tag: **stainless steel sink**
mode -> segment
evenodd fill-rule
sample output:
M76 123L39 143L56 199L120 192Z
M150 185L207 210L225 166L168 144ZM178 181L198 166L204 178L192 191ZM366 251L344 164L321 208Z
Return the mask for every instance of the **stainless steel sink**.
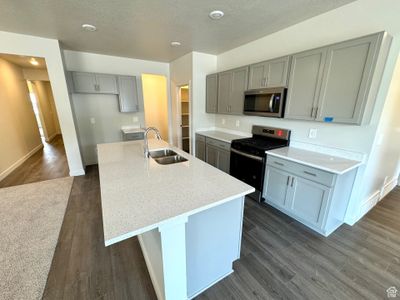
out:
M158 150L150 151L149 154L150 156L155 159L157 158L168 157L178 155L177 153L170 149L160 149L162 150Z
M173 164L187 161L187 159L182 156L178 155L174 155L172 156L166 156L162 157L154 158L157 163L164 165Z

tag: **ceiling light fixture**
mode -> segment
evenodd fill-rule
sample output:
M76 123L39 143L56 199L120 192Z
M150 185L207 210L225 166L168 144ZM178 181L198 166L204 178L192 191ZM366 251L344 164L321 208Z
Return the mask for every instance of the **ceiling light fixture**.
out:
M82 27L84 30L92 32L97 30L96 26L89 24L83 24Z
M30 61L31 64L35 66L39 65L39 63L35 58L31 58Z
M224 12L219 10L215 10L209 13L209 17L214 20L218 20L222 18L224 16Z
M181 43L177 41L173 41L172 43L171 41L171 46L176 47L180 46L181 44Z

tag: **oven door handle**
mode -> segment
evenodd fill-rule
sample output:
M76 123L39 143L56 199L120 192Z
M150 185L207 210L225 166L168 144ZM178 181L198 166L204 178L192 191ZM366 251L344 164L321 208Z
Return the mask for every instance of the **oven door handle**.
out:
M273 112L273 107L275 96L275 94L273 94L272 93L271 98L269 102L269 108L270 112Z
M236 153L236 154L244 156L248 158L262 162L264 160L262 159L264 158L253 155L242 152L235 149L231 148L231 152Z

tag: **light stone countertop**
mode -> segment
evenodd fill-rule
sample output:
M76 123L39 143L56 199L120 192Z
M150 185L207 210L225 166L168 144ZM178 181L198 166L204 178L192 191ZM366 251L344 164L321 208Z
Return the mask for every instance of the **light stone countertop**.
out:
M267 155L269 155L285 159L305 165L309 166L329 172L337 174L343 174L351 170L360 166L362 162L324 154L292 147L282 147L284 148L273 149L275 150L266 151Z
M251 134L247 135L239 135L228 133L222 131L218 131L212 130L214 131L199 131L195 133L198 134L208 137L223 141L227 143L231 143L232 140L245 138L250 137L251 137Z
M145 158L143 152L143 141L134 141L104 144L98 144L98 156L105 245L109 245L156 228L161 224L180 216L188 216L221 204L253 192L254 188L198 159L163 141L149 139L149 146L150 150L169 148L188 159L188 161L169 165L161 165L151 158Z

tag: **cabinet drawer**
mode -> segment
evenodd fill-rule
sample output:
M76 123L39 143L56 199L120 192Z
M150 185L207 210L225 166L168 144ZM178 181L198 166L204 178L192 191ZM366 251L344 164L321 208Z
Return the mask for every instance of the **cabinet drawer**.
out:
M214 139L207 137L206 139L206 143L209 145L211 145L225 150L230 151L230 143L228 143Z
M132 133L129 133L123 134L124 138L124 140L143 140L144 138L144 132L136 132Z
M333 186L334 184L336 175L328 172L311 167L283 159L282 159L269 155L267 157L267 164L276 168L278 168L299 176L322 184L326 186Z
M196 134L196 141L206 142L204 141L206 141L206 137L200 134Z

